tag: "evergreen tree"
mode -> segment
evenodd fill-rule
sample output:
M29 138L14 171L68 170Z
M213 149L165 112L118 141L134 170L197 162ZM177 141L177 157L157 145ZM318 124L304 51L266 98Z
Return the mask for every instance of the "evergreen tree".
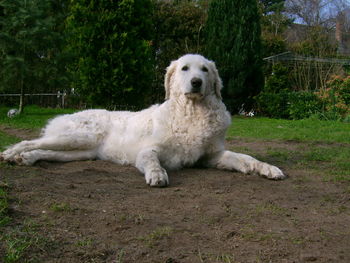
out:
M206 55L211 59L215 61L217 65L224 84L223 97L230 111L236 112L243 102L247 106L251 105L254 96L258 94L263 85L262 65L261 54L261 43L260 36L261 32L259 14L256 0L212 0L209 7L206 28Z
M48 85L48 79L53 78L59 74L57 69L59 64L56 60L57 45L61 42L62 38L59 32L55 32L56 21L52 11L52 1L48 0L0 0L0 7L1 12L0 19L0 26L1 30L0 37L0 86L3 91L20 92L21 95L19 111L22 112L24 103L24 93L37 91L37 86ZM43 80L45 84L41 84Z
M70 35L68 48L76 57L74 62L71 66L71 70L75 75L73 87L92 104L110 107L117 105L125 105L142 106L147 103L147 95L153 78L152 43L152 6L150 0L121 0L117 1L103 0L99 1L87 0L71 0L70 15L67 20L67 29Z
M178 1L173 0L169 1L160 1L154 0L154 18L155 29L154 46L156 49L156 60L157 66L154 86L155 92L158 96L157 101L162 101L164 98L164 69L168 66L170 62L187 53L200 53L203 49L202 37L203 33L203 28L206 18L206 8L199 5L198 1Z

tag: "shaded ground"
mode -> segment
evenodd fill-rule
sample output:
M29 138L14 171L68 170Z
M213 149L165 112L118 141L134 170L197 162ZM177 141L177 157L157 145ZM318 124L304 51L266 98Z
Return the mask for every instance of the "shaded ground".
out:
M148 187L143 178L135 168L121 166L101 161L61 163L40 162L34 167L0 165L1 180L9 184L11 221L5 232L9 235L31 239L31 244L24 252L23 260L38 262L217 262L350 262L350 184L346 182L327 182L314 170L299 166L298 153L289 158L267 153L273 149L286 149L291 152L306 148L307 144L291 142L241 141L235 140L228 142L228 149L246 152L280 166L290 177L283 181L270 181L259 177L211 169L188 169L170 173L170 187L158 189ZM5 243L0 248L0 260L5 254ZM18 137L25 137L26 133L19 130ZM12 135L17 131L11 130Z

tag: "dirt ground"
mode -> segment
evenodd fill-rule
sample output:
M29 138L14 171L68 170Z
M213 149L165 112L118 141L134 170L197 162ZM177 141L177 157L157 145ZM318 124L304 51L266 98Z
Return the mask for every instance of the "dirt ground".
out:
M151 188L146 185L143 177L135 168L116 165L102 161L91 161L64 163L40 162L33 167L0 165L0 180L9 184L11 224L6 228L7 234L16 230L24 235L34 235L36 242L26 249L22 261L45 262L159 262L167 263L198 262L239 262L243 263L258 262L350 262L350 184L343 182L326 182L312 170L298 168L295 159L277 163L290 177L283 181L272 181L255 176L232 172L195 168L170 173L170 186L166 188ZM302 144L295 142L266 142L233 140L228 142L228 148L238 151L245 148L263 158L266 148L287 148L292 150ZM25 131L8 129L8 133L24 138L35 136ZM4 257L5 247L4 243L0 247L0 258ZM274 162L274 158L266 157L265 161ZM24 232L29 225L31 231Z

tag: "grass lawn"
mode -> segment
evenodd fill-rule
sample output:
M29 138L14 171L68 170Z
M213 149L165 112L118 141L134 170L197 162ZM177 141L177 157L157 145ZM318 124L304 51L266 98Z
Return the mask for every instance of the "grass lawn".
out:
M306 120L294 120L272 119L259 117L257 118L253 118L239 117L235 116L231 126L228 131L227 136L228 138L232 138L236 137L269 140L291 140L307 142L314 141L331 143L335 142L342 143L350 143L350 123L347 123L335 121L325 121L305 119Z
M291 150L287 148L289 147L276 149L267 149L266 153L260 159L268 158L272 159L283 167L283 163L293 160L297 160L296 167L304 170L309 170L323 177L324 181L350 181L350 124L336 121L304 120L289 120L262 118L248 118L235 116L227 134L227 139L237 139L252 140L260 142L275 140L278 141L287 141L300 142L300 146ZM248 151L247 154L251 154L257 156L256 154Z
M33 129L40 129L45 125L48 120L60 114L67 114L75 111L71 109L61 109L45 108L41 108L37 106L27 106L24 110L23 114L16 116L13 118L8 118L7 113L10 108L6 107L0 107L0 125L4 125L10 127L18 128Z

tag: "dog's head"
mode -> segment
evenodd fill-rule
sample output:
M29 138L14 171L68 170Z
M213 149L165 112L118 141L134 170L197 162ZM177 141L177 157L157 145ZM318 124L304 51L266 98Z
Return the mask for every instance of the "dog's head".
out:
M220 78L214 62L208 60L201 55L189 54L179 58L178 60L172 61L166 72L164 87L165 86L166 95L165 99L168 99L174 96L184 96L189 99L196 100L200 100L209 95L214 95L221 100L221 94L222 82Z

